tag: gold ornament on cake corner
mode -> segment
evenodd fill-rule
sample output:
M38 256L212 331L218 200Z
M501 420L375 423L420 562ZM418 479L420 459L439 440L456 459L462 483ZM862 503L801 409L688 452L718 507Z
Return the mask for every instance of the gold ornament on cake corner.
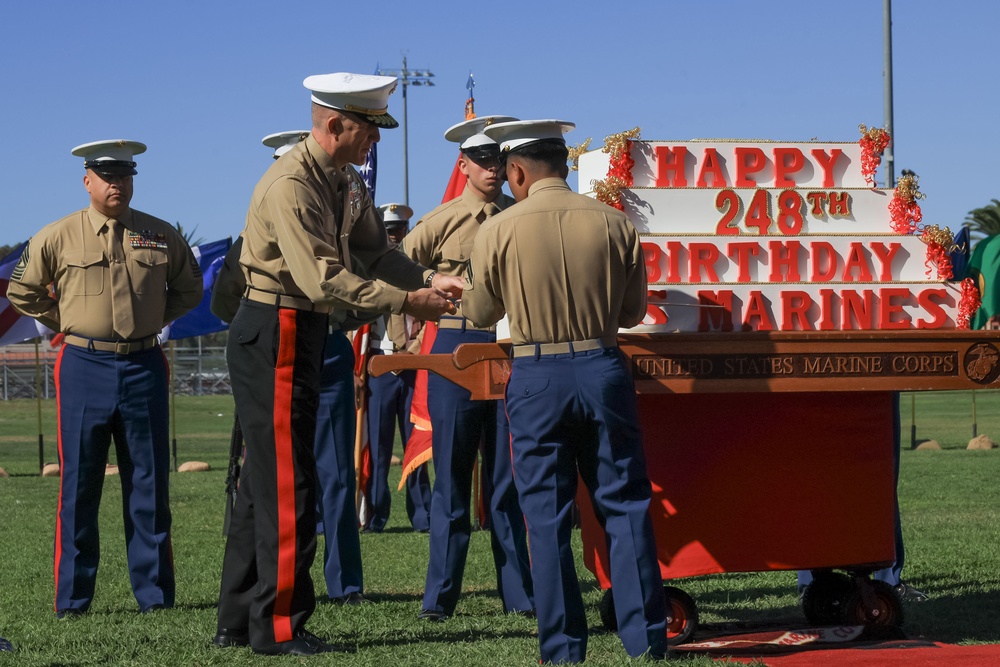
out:
M633 183L632 170L635 161L630 156L632 142L639 138L640 128L636 127L630 130L610 135L605 140L602 152L610 155L608 169L606 178L601 181L593 181L594 191L598 200L613 207L620 211L624 211L620 193L621 188L631 187Z
M874 187L875 183L874 176L881 162L881 155L890 142L891 138L889 134L885 129L875 127L869 128L863 123L858 125L862 136L858 143L862 149L861 160L861 172L867 184Z
M620 160L622 155L629 147L629 142L638 139L641 129L637 126L629 130L610 135L605 138L604 145L601 151L611 155L612 160Z
M929 279L932 268L937 271L937 279L943 282L954 279L954 269L950 255L957 249L952 232L947 228L941 228L936 225L927 225L919 229L921 233L920 238L927 246L925 260L926 274Z
M578 163L581 155L587 151L592 140L589 136L585 141L578 145L568 148L568 162L571 164L570 171L578 171L579 167Z

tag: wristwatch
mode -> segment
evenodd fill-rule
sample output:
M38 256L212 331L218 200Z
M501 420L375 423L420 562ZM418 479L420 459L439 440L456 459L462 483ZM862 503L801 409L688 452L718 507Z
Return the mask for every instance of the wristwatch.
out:
M425 280L424 284L425 288L430 288L432 284L433 279L438 272L432 270Z

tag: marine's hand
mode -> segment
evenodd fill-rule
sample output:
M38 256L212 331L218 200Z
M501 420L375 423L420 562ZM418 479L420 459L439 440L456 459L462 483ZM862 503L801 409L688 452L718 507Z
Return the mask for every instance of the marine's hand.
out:
M432 280L431 287L445 293L446 297L452 299L460 299L464 290L465 280L459 276L448 276L437 273Z
M430 321L436 321L442 314L453 314L457 311L455 305L450 301L446 293L432 287L422 289L407 293L406 300L403 306L402 312L421 320Z

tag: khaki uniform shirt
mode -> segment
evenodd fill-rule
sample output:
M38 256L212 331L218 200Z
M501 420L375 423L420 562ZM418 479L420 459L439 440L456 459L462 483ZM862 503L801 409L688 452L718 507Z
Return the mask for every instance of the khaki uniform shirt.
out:
M512 344L567 342L616 337L618 329L633 327L644 318L646 305L646 273L638 232L624 214L589 197L572 192L562 178L546 178L533 184L526 199L487 222L475 239L468 283L463 296L464 315L479 327L494 323L507 311Z
M240 260L247 283L256 289L295 296L338 308L401 312L406 296L404 289L419 289L430 272L395 250L395 245L389 241L382 221L360 177L352 167L339 168L311 135L273 163L255 187L243 234L243 249ZM398 287L362 278L352 271L354 262L360 263L370 274Z
M203 293L201 272L188 245L180 233L169 223L131 208L119 221L123 227L119 251L112 249L111 219L91 207L65 217L43 228L31 240L12 276L7 297L18 312L36 319L53 330L90 338L119 339L139 339L158 334L165 325L186 313L200 303ZM49 292L50 283L54 288L55 298ZM114 304L113 294L122 295Z
M402 246L403 251L416 262L434 269L443 275L466 277L474 240L479 232L482 225L493 212L490 205L477 196L471 188L467 186L459 197L442 204L423 217L404 239ZM514 204L513 198L501 193L493 203L497 213ZM458 303L458 315L462 315L462 303Z

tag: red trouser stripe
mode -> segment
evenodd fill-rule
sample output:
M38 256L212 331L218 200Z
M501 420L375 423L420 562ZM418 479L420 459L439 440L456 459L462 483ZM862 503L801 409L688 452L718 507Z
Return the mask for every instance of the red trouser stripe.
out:
M274 432L276 449L278 534L277 587L273 611L273 628L275 643L292 640L292 632L290 612L295 584L296 562L296 497L291 418L292 414L292 398L296 353L296 311L288 309L279 309L279 347L275 372L274 401Z
M55 586L54 611L58 611L55 607L57 603L59 584L59 575L62 550L62 528L61 513L63 501L62 485L63 475L63 443L61 425L61 399L62 393L60 381L60 369L65 346L59 351L54 369L54 376L56 392L57 438L58 461L60 468L60 483L57 507L57 516L55 536L54 577Z

